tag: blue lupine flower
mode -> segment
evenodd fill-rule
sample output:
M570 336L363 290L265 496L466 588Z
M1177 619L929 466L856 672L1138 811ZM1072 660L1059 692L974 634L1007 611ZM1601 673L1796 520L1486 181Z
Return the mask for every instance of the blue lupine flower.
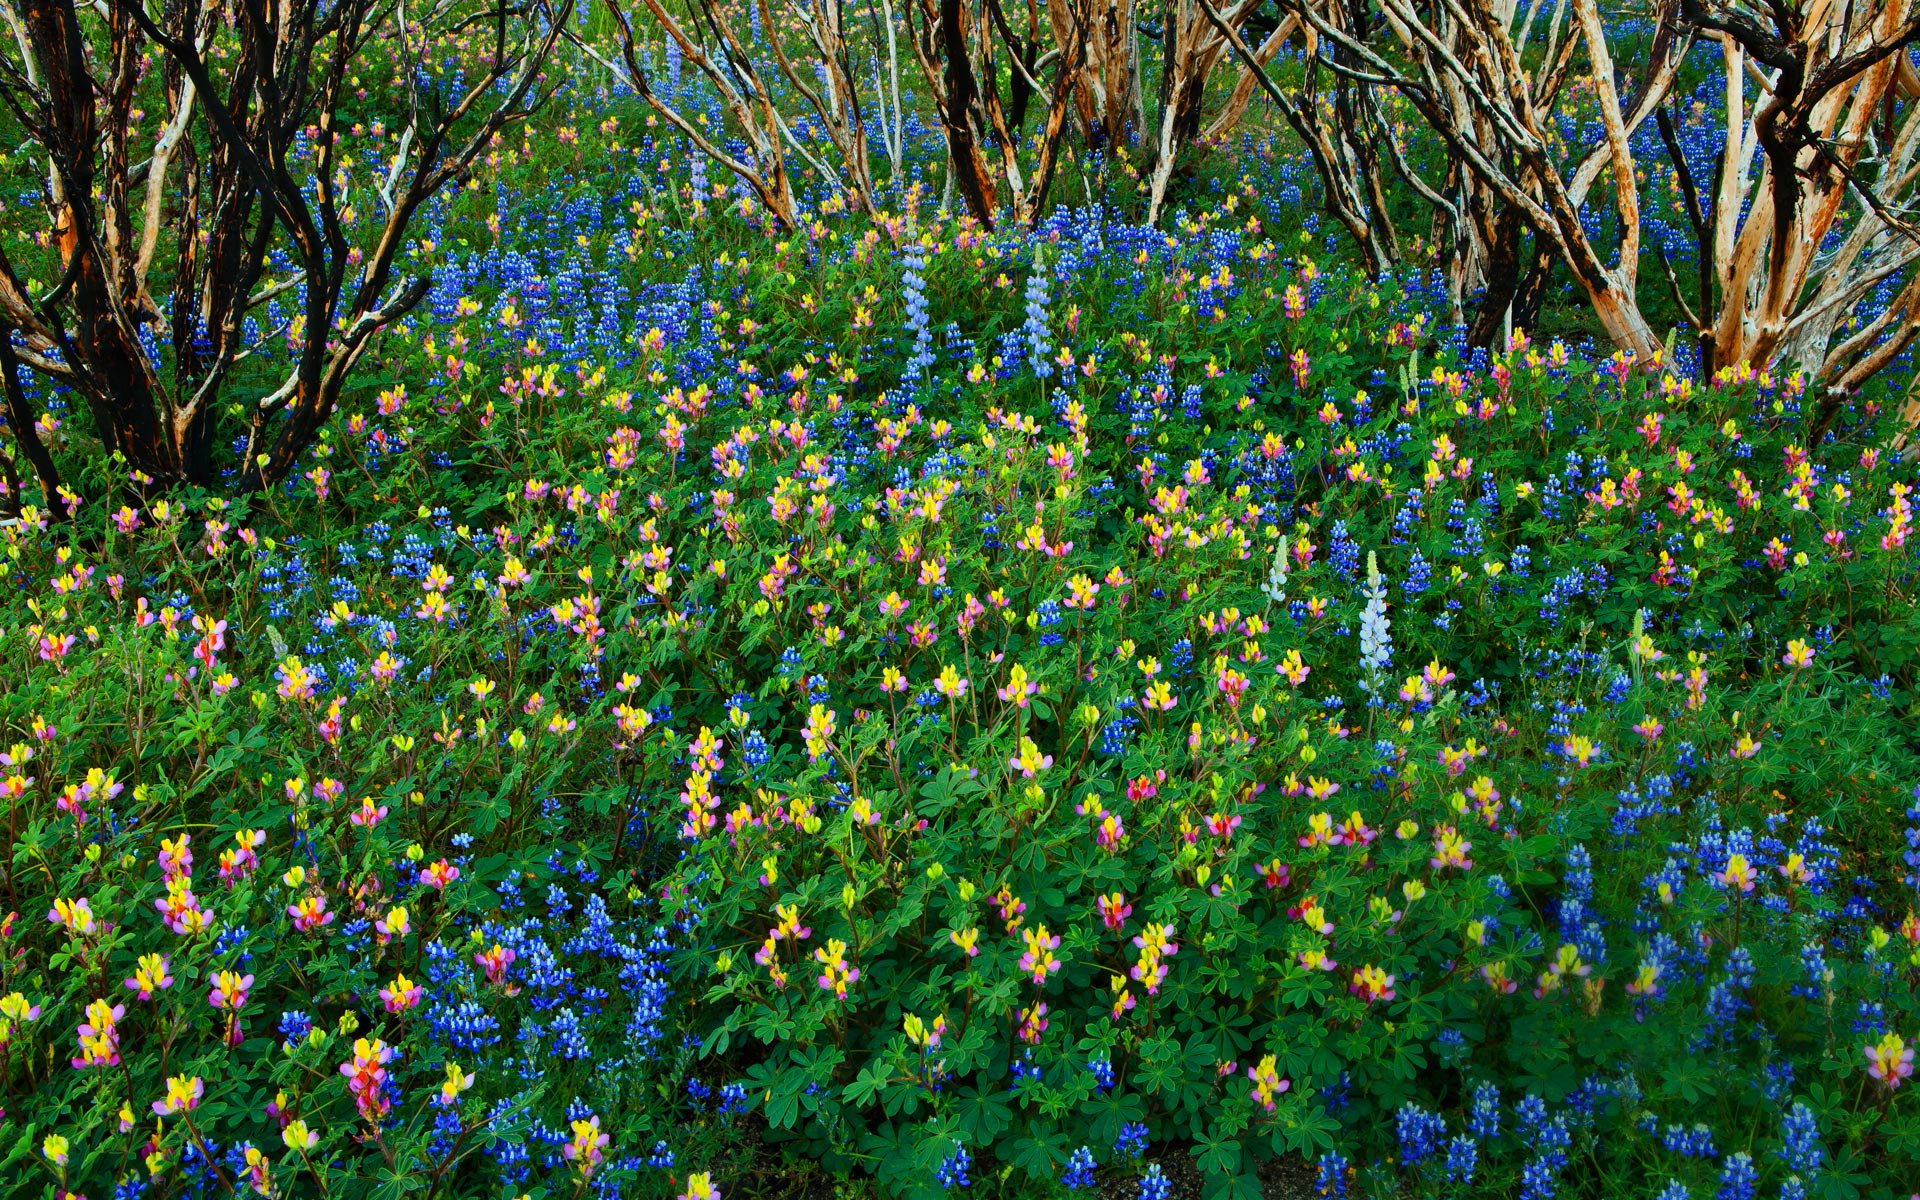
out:
M1168 1200L1171 1190L1171 1184L1159 1165L1155 1163L1149 1165L1139 1181L1138 1200Z
M944 1189L965 1188L971 1187L969 1173L972 1163L972 1158L969 1152L964 1146L956 1144L952 1152L944 1161L936 1173L936 1179Z
M1491 1083L1483 1083L1474 1089L1467 1120L1468 1129L1477 1138L1490 1139L1498 1136L1501 1126L1501 1103L1497 1086Z
M1690 1127L1670 1124L1661 1136L1662 1145L1670 1152L1691 1157L1714 1157L1717 1152L1714 1144L1713 1131L1704 1124L1697 1123Z
M1396 1124L1401 1158L1406 1167L1416 1166L1436 1151L1445 1132L1445 1121L1439 1114L1426 1111L1417 1105L1409 1104L1401 1106L1396 1115Z
M1331 1200L1344 1200L1348 1193L1348 1177L1349 1161L1337 1152L1329 1151L1322 1154L1317 1163L1316 1195Z
M1444 1166L1446 1180L1469 1185L1473 1180L1478 1160L1478 1143L1471 1137L1460 1135L1447 1142L1447 1153Z
M1085 1068L1094 1078L1098 1087L1103 1091L1111 1090L1115 1083L1114 1071L1110 1059L1102 1058L1090 1059Z
M1824 1163L1825 1151L1821 1141L1816 1115L1803 1101L1796 1101L1783 1117L1781 1127L1783 1146L1777 1153L1794 1174L1810 1180L1817 1177Z
M1070 1158L1062 1176L1062 1183L1069 1191L1092 1187L1094 1183L1096 1164L1090 1148L1082 1145Z
M1547 1200L1556 1195L1557 1173L1547 1158L1534 1158L1523 1166L1518 1197L1522 1200Z
M1716 1194L1716 1200L1755 1200L1758 1178L1751 1156L1742 1151L1727 1157L1724 1163L1720 1186Z
M1047 269L1041 257L1037 252L1026 285L1026 321L1021 333L1024 340L1028 363L1037 378L1048 379L1053 371L1052 357L1053 346L1047 322L1048 287Z
M924 248L917 240L909 243L904 256L905 271L903 285L907 318L906 327L913 339L913 351L907 365L906 377L909 382L921 382L924 378L926 369L934 364L929 311L925 291L926 256Z

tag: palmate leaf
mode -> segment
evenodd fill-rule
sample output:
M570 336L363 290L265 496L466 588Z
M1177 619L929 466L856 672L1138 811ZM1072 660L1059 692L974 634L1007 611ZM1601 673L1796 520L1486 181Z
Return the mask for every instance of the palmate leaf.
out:
M1920 1118L1907 1111L1890 1120L1885 1128L1887 1149L1897 1158L1909 1164L1920 1164Z
M1102 1091L1096 1093L1083 1107L1083 1111L1091 1115L1090 1131L1092 1139L1099 1144L1112 1145L1125 1124L1142 1120L1147 1111L1141 1096L1117 1091Z
M1208 1200L1258 1200L1262 1195L1262 1185L1258 1175L1252 1172L1241 1170L1230 1174L1218 1173L1207 1173L1203 1180L1203 1196Z
M476 833L490 833L511 813L511 796L518 786L525 768L516 760L508 771L501 775L496 786L489 792L478 791L470 793L465 808L470 822Z
M1809 1193L1823 1200L1852 1200L1865 1194L1876 1198L1897 1196L1898 1192L1890 1191L1886 1181L1875 1177L1858 1148L1851 1145L1840 1145L1832 1149L1829 1159L1809 1184Z
M892 1070L885 1056L875 1056L860 1071L853 1080L842 1087L842 1095L850 1103L857 1107L864 1107L872 1103L879 1095L882 1089L888 1085Z
M1336 1147L1341 1131L1340 1122L1325 1110L1323 1105L1295 1092L1281 1098L1275 1113L1269 1120L1268 1143L1275 1155L1289 1153L1311 1158Z
M1056 1127L1049 1127L1014 1139L1009 1145L1011 1166L1033 1180L1052 1179L1074 1150L1069 1137Z
M797 1028L797 1023L792 1015L782 1010L769 1008L762 1011L753 1019L750 1030L755 1039L766 1045L780 1045L792 1038Z
M1178 1087L1182 1073L1182 1049L1169 1033L1162 1031L1148 1038L1141 1044L1139 1065L1135 1074L1135 1083L1147 1094L1158 1094L1168 1092Z
M968 1086L956 1094L952 1106L956 1123L969 1145L989 1145L1012 1124L1013 1116L1012 1106L1005 1089L990 1084Z
M1216 1047L1214 1036L1206 1031L1191 1034L1180 1051L1181 1108L1188 1113L1198 1113L1214 1107L1220 1064L1224 1061ZM1230 1122L1241 1119L1235 1113L1222 1114L1221 1119Z
M918 1200L929 1200L944 1193L936 1181L936 1174L961 1134L950 1121L937 1120L902 1122L890 1120L880 1122L860 1138L860 1150L874 1166L875 1174L884 1186L898 1194Z
M802 1095L810 1082L805 1071L794 1067L781 1067L772 1062L761 1062L748 1069L746 1076L750 1101L758 1104L770 1126L776 1129L792 1129L800 1115Z
M216 777L238 768L247 758L260 752L270 745L270 740L263 725L255 724L243 734L236 730L229 732L223 744L214 753L208 765L209 777Z
M927 816L938 816L964 800L968 800L985 795L985 789L966 772L943 767L920 791Z
M1237 1196L1241 1194L1233 1184L1239 1178L1243 1159L1243 1150L1239 1137L1208 1129L1196 1131L1195 1163L1207 1178L1208 1195Z
M883 1093L882 1110L889 1116L912 1115L918 1112L928 1099L926 1085L918 1080L902 1080L889 1085Z

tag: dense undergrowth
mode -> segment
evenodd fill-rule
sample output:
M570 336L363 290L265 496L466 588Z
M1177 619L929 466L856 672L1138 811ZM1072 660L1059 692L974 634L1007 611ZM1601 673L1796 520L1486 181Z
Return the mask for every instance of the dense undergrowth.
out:
M1461 350L1421 279L1367 283L1298 208L1299 163L1259 142L1167 231L1136 227L1104 200L995 235L938 210L931 180L902 190L881 222L823 207L803 232L774 237L629 101L590 97L499 148L475 186L437 207L417 253L437 270L428 305L381 344L364 388L288 487L244 501L192 493L8 527L0 689L9 844L0 978L1 1172L28 1195L772 1195L782 1155L898 1193L1119 1185L1158 1200L1166 1156L1191 1153L1212 1194L1250 1194L1265 1161L1304 1155L1326 1195L1906 1196L1920 1171L1911 1046L1920 1035L1920 823L1911 469L1877 394L1861 395L1831 437L1807 445L1798 381L1735 369L1711 380L1518 331L1496 354ZM40 393L55 451L78 468L93 453L83 417Z

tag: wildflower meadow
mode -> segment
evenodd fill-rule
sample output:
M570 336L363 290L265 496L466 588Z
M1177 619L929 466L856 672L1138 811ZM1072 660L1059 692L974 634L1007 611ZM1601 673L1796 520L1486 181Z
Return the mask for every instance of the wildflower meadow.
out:
M865 1198L1905 1200L1920 1194L1920 532L1914 527L1920 15L1901 0L1500 5L1487 0L1049 0L481 3L22 1L0 60L0 800L0 1195L57 1198Z

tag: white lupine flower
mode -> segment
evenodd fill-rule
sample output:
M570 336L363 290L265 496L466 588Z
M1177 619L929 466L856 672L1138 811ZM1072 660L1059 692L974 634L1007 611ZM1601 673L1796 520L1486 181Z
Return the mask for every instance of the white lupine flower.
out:
M1290 566L1290 538L1283 534L1278 540L1268 576L1262 590L1269 601L1275 604L1284 604L1287 599L1287 588Z
M1363 589L1366 600L1359 633L1361 666L1365 676L1363 686L1370 696L1379 697L1386 673L1392 665L1392 647L1389 621L1386 615L1386 585L1378 567L1376 552L1369 551L1367 563L1367 581Z

